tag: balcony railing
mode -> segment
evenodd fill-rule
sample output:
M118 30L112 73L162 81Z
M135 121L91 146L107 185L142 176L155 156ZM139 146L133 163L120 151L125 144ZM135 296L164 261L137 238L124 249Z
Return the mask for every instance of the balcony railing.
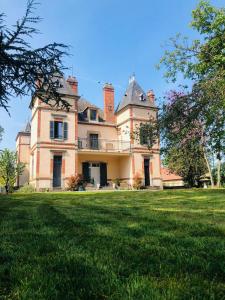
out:
M98 139L78 138L78 149L81 150L89 150L107 152L130 152L131 148L131 144L130 141L111 140L105 139Z

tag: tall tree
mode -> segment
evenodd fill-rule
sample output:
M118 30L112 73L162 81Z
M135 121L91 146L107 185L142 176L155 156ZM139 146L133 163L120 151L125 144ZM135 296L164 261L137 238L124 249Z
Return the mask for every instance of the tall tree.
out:
M173 172L181 176L186 184L190 187L196 186L200 186L200 181L202 176L206 173L207 169L205 161L202 152L202 148L197 139L193 139L186 141L180 145L175 145L168 149L164 154L164 158L163 163Z
M201 0L196 9L192 11L192 17L191 28L198 31L202 38L189 42L188 38L178 34L174 38L170 38L168 45L163 57L161 59L160 64L163 64L166 68L165 77L174 81L176 81L178 72L183 74L185 78L189 78L193 80L201 80L205 78L211 78L216 75L219 77L224 78L225 74L225 60L224 56L225 44L224 42L225 38L225 8L217 8L212 6L209 1Z
M12 29L5 25L5 17L3 13L0 14L0 106L9 112L9 102L11 95L16 97L26 95L30 93L37 95L41 100L49 104L69 108L69 104L61 98L57 91L59 85L59 81L55 80L54 75L58 74L62 75L64 68L62 60L67 53L68 47L61 43L52 43L40 48L34 49L31 46L29 39L39 32L34 26L40 21L40 17L35 16L33 12L36 7L37 3L35 0L28 0L25 15L19 20L16 23Z
M24 169L24 164L17 161L17 153L13 151L7 150L9 149L4 149L4 150L0 152L0 185L4 186L7 194L11 191L12 191L14 185L16 181L17 176L22 174L22 173Z
M191 89L187 96L190 108L188 113L190 125L197 124L201 125L202 138L204 142L204 149L210 150L212 155L216 155L218 162L218 178L220 178L220 169L221 159L224 154L225 146L225 59L224 55L225 51L225 9L213 7L209 1L201 0L197 7L192 13L193 19L191 23L191 27L199 32L201 39L195 40L190 43L187 38L182 38L180 34L175 37L170 39L169 47L162 58L160 64L166 67L165 77L175 82L178 73L182 73L185 78L191 79L194 83ZM220 179L216 182L220 185Z
M224 188L225 186L225 162L221 163L221 184ZM217 169L215 168L214 167L213 172L214 181L217 182L218 178Z
M192 100L189 96L189 94L182 91L179 92L175 91L170 91L165 98L164 104L160 113L160 117L159 121L161 130L161 135L163 142L161 149L166 163L170 170L183 177L190 187L191 186L196 185L200 178L207 170L208 165L209 173L211 174L211 167L210 169L205 154L205 139L202 126L201 121L192 116L195 112L192 104ZM211 175L211 184L213 184Z

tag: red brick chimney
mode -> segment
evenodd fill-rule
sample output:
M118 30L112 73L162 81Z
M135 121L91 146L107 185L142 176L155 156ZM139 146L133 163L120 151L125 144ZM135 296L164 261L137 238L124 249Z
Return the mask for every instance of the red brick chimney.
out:
M103 88L104 106L104 118L106 121L107 122L113 123L115 122L114 107L114 88L111 83L106 83Z
M74 92L78 95L78 82L76 78L71 76L69 76L67 80L67 81L71 87Z
M153 90L149 90L147 93L147 97L150 102L153 103L154 103L155 99L155 96Z

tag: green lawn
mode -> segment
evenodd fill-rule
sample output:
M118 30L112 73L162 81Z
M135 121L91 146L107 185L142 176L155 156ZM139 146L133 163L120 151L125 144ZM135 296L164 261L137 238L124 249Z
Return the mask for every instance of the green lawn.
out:
M180 190L176 191L144 192L63 193L14 194L9 196L0 196L0 299L124 299L202 299L225 299L225 190Z

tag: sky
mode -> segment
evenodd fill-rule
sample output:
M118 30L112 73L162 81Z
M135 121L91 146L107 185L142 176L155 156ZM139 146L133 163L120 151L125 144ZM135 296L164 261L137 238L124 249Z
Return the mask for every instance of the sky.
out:
M199 37L197 33L190 28L191 12L197 5L198 0L67 0L40 0L35 13L43 19L37 26L41 33L35 36L30 40L32 47L40 47L52 42L57 42L70 45L70 55L63 60L67 69L65 76L72 75L77 76L79 87L79 94L101 108L103 104L102 88L104 83L108 82L113 84L115 88L115 106L119 102L128 84L129 77L134 73L137 81L145 91L153 89L158 100L170 89L176 87L172 84L167 82L163 76L163 70L157 70L156 66L164 52L163 45L178 32L193 39ZM12 98L10 102L10 116L0 107L0 124L4 129L3 139L0 145L1 149L6 148L15 149L15 138L18 131L22 129L30 118L29 102L30 96L20 98ZM26 0L0 0L0 11L5 13L6 24L12 26L23 14L26 7ZM225 0L211 0L212 4L220 7L225 5ZM182 79L177 84L181 83Z

